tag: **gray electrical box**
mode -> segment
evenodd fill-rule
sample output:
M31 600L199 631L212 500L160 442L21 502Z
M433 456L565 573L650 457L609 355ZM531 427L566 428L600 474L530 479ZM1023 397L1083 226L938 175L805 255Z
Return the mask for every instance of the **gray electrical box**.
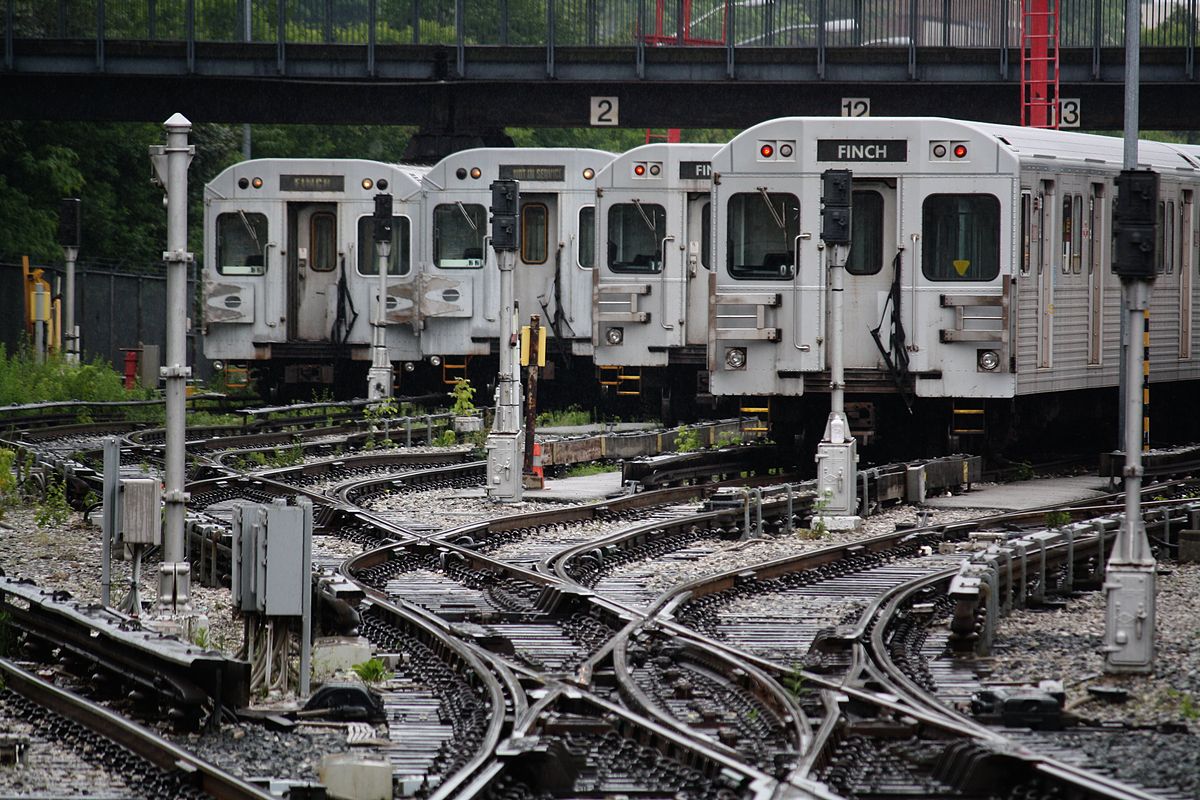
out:
M1109 671L1144 671L1152 666L1154 657L1155 575L1153 567L1139 569L1139 567L1109 568L1104 585L1108 598L1107 604L1106 637L1108 641L1107 664Z
M235 507L233 519L233 550L232 587L235 605L243 611L259 613L269 616L303 616L305 596L310 590L312 508L310 503L304 502L296 506L288 506L281 500L269 505L244 504Z
M126 544L161 545L161 485L157 479L122 479L121 484L122 498L120 503L121 519L121 539Z
M817 456L817 476L818 496L825 504L822 510L823 514L852 514L856 512L854 474L851 468L856 460L856 451L854 439L836 443L824 442L818 443Z

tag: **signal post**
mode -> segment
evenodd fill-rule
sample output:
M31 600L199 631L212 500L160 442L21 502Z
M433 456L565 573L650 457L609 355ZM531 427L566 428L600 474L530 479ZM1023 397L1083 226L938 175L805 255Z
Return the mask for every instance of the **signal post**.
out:
M821 244L827 254L830 277L830 323L827 339L829 343L831 408L823 438L817 449L818 511L814 521L831 530L857 530L863 522L857 514L857 459L856 444L844 413L843 298L844 269L851 245L851 190L852 172L848 170L826 170L822 176L822 217Z
M499 268L501 293L500 370L498 377L497 402L493 427L486 440L487 462L487 496L498 502L520 502L523 491L522 471L524 434L523 429L518 336L514 278L516 252L519 245L519 229L517 223L519 204L519 181L506 179L493 182L490 187L492 192L491 245L496 254Z

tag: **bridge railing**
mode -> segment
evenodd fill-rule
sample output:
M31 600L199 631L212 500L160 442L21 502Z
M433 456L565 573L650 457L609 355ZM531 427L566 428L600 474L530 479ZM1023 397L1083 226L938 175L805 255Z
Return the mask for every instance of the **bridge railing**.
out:
M1019 46L1019 0L0 0L4 5L5 39L123 41L254 42L275 44L508 46L588 47L708 46L719 47L933 47L1008 48ZM1061 47L1068 48L1120 47L1123 42L1124 0L1060 0ZM1146 47L1195 47L1199 0L1153 0L1143 3L1142 42Z

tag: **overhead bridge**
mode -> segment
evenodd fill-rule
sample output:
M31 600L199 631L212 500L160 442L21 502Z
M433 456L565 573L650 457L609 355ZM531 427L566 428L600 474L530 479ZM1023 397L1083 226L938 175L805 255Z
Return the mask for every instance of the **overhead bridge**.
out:
M444 133L511 126L738 127L782 115L944 115L1013 123L1020 122L1020 3L1007 0L368 0L4 0L0 118L160 121L180 109L196 121L413 124ZM1123 4L1102 0L1059 0L1059 98L1069 104L1062 121L1089 129L1121 128L1123 88ZM1171 0L1142 4L1142 128L1195 130L1197 0Z

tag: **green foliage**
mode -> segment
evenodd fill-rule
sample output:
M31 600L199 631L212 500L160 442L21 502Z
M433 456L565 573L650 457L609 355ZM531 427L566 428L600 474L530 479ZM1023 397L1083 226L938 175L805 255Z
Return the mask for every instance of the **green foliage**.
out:
M743 444L743 439L740 433L729 431L725 431L718 434L715 445L717 448L721 448L731 446Z
M619 468L616 464L604 462L586 462L572 465L565 470L565 477L580 477L617 471Z
M192 642L202 649L208 650L210 646L210 628L206 627L198 627L195 631L192 637Z
M17 455L16 451L6 448L0 448L0 514L6 509L18 505L20 498L18 492L18 477L15 470L17 466L16 459Z
M1070 512L1062 510L1057 511L1050 511L1045 514L1044 521L1047 528L1058 528L1071 523L1071 516Z
M679 429L675 438L675 451L681 453L692 452L700 449L700 441L698 432L695 428L684 426Z
M791 693L793 697L799 698L803 693L805 686L805 678L799 667L794 667L784 679L784 687Z
M1019 462L1014 467L1014 472L1015 480L1022 481L1032 480L1035 475L1034 468L1030 462Z
M97 360L90 363L71 364L61 357L51 356L39 364L30 351L25 350L9 355L3 345L0 345L0 405L69 400L94 401L114 401L130 399L143 399L148 393L141 391L125 391L121 377L105 362Z
M392 678L394 674L387 670L382 660L374 657L364 662L353 665L352 669L362 682L371 688Z
M38 528L44 530L63 526L69 518L70 510L65 497L65 483L56 476L49 476L44 496L35 509L34 521Z
M588 425L593 421L591 413L574 404L566 409L545 411L537 415L535 424L538 428L562 426L573 426Z
M370 422L376 422L381 420L394 418L397 414L397 408L395 399L390 397L382 398L372 405L367 407L363 412L364 419Z
M455 431L450 428L445 428L434 440L433 445L440 447L450 447L457 444L457 437Z
M451 393L453 400L450 413L456 416L464 416L473 415L477 410L473 401L476 391L471 385L468 379L457 380Z
M1180 702L1180 714L1185 720L1194 721L1200 720L1200 709L1197 705L1193 695L1190 693L1183 693Z

